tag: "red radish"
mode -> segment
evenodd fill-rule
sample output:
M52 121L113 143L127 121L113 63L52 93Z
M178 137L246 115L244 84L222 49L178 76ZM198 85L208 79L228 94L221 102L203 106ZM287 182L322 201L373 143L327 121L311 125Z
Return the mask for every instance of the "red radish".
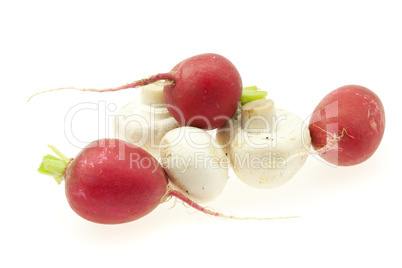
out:
M239 219L246 219L221 214L202 207L194 202L184 194L172 188L168 183L167 175L157 160L147 152L139 147L124 141L116 139L101 139L88 144L74 159L69 159L52 146L49 146L60 158L49 155L45 156L38 171L44 174L53 176L59 184L64 178L66 196L70 206L80 216L92 222L106 224L118 224L136 220L146 215L156 208L159 204L167 200L171 197L176 197L192 207L209 215L220 217Z
M207 129L214 129L223 125L233 116L237 109L242 93L242 81L240 75L234 65L228 59L216 54L204 54L189 58L176 65L171 71L174 75L174 84L165 86L164 91L164 99L170 113L181 124Z
M240 101L242 93L242 81L239 73L234 65L227 59L221 55L210 53L205 53L188 58L177 64L169 73L161 73L120 87L101 90L93 89L77 89L83 91L106 92L115 91L147 85L164 79L167 83L164 89L164 100L172 116L183 126L192 126L207 129L214 129L223 125L233 116L236 111ZM66 88L58 88L52 90L68 89Z
M363 162L372 156L378 147L383 137L385 125L385 112L381 101L375 93L364 87L356 85L348 85L339 88L331 92L321 100L315 109L310 120L309 128L312 140L313 147L322 158L335 165L346 166L356 165Z
M61 155L62 159L58 159L62 169L53 174L46 173L50 168L46 165L50 162L45 158L39 171L46 174L65 178L65 192L69 204L76 213L87 220L98 223L111 224L123 223L135 220L146 215L159 205L166 192L168 181L166 174L160 164L148 153L144 150L127 142L115 139L102 139L93 142L86 146L75 158L71 160ZM68 166L63 168L63 160Z

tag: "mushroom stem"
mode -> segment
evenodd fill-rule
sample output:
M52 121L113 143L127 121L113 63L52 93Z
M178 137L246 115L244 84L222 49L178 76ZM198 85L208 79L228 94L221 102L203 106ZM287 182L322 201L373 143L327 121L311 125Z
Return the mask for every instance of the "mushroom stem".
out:
M241 112L241 124L242 128L248 132L258 133L265 132L272 132L275 127L276 117L276 113L274 103L271 99L259 99L261 100L256 100L248 103L243 106Z
M164 84L160 82L155 82L157 83L150 84L142 87L141 93L140 104L139 102L140 109L144 110L148 114L151 116L151 121L150 123L154 124L155 120L160 120L165 119L171 117L171 116L167 109L163 96Z
M141 94L141 102L144 104L149 106L155 104L164 104L163 93L163 86L155 83L156 84L150 84L142 87Z

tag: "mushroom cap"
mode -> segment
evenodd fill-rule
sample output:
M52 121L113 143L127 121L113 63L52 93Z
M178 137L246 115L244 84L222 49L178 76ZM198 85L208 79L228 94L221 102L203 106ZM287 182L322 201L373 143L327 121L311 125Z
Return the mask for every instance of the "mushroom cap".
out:
M296 115L288 111L280 109L276 109L276 119L274 128L270 131L250 132L242 128L241 119L242 115L240 114L233 118L231 122L227 124L217 131L217 142L225 146L224 150L230 157L230 163L236 175L245 183L253 187L260 188L273 188L282 185L291 179L304 164L308 157L308 151L311 145L311 140L308 128L304 121Z
M225 186L228 179L229 165L229 161L224 152L216 142L212 136L205 131L201 129L193 127L180 127L170 131L162 138L160 151L162 165L168 175L170 181L185 193L192 199L199 203L204 203L214 200L222 191Z
M164 135L169 131L180 126L180 125L170 114L163 101L163 85L152 84L143 87L141 91L141 98L135 100L128 103L117 112L114 119L115 133L116 138L124 140L143 148L153 155L154 157L159 158L159 153L160 143Z

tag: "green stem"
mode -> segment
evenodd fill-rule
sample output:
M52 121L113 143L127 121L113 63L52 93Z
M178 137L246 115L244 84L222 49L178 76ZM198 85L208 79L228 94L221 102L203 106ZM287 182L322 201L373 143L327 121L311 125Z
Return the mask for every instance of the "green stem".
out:
M55 146L51 145L48 145L49 148L54 152L63 160L67 163L71 161L71 159L66 156L58 150Z
M264 99L267 95L268 93L265 91L260 90L256 87L258 86L251 86L249 87L244 87L243 90L241 98L241 105L243 105L249 102L260 99Z
M67 165L71 160L63 154L55 147L49 144L49 148L59 156L60 158L50 155L48 155L44 156L39 168L38 167L38 172L42 174L54 177L54 178L59 185L62 182L63 178Z

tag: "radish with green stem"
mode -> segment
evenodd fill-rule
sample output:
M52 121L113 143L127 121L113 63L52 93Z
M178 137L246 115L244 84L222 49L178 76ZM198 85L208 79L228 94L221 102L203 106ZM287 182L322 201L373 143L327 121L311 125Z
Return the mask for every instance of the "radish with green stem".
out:
M69 159L56 150L59 159L51 156L45 156L39 169L41 173L53 176L58 182L65 181L65 192L69 204L76 213L87 220L98 223L111 224L123 223L135 220L151 212L161 201L165 195L168 182L165 172L156 159L144 150L125 141L114 139L100 139L89 144L73 159Z
M170 186L166 173L157 160L146 151L128 142L116 139L101 139L88 144L75 158L69 159L52 146L49 147L60 157L45 155L38 171L43 174L53 176L59 184L65 180L65 191L68 202L72 209L83 218L96 223L107 224L115 224L124 223L136 220L146 215L155 209L158 205L172 197L176 197L192 207L209 215L226 218L241 219L272 219L270 218L244 218L229 216L204 208L193 201L186 195Z

